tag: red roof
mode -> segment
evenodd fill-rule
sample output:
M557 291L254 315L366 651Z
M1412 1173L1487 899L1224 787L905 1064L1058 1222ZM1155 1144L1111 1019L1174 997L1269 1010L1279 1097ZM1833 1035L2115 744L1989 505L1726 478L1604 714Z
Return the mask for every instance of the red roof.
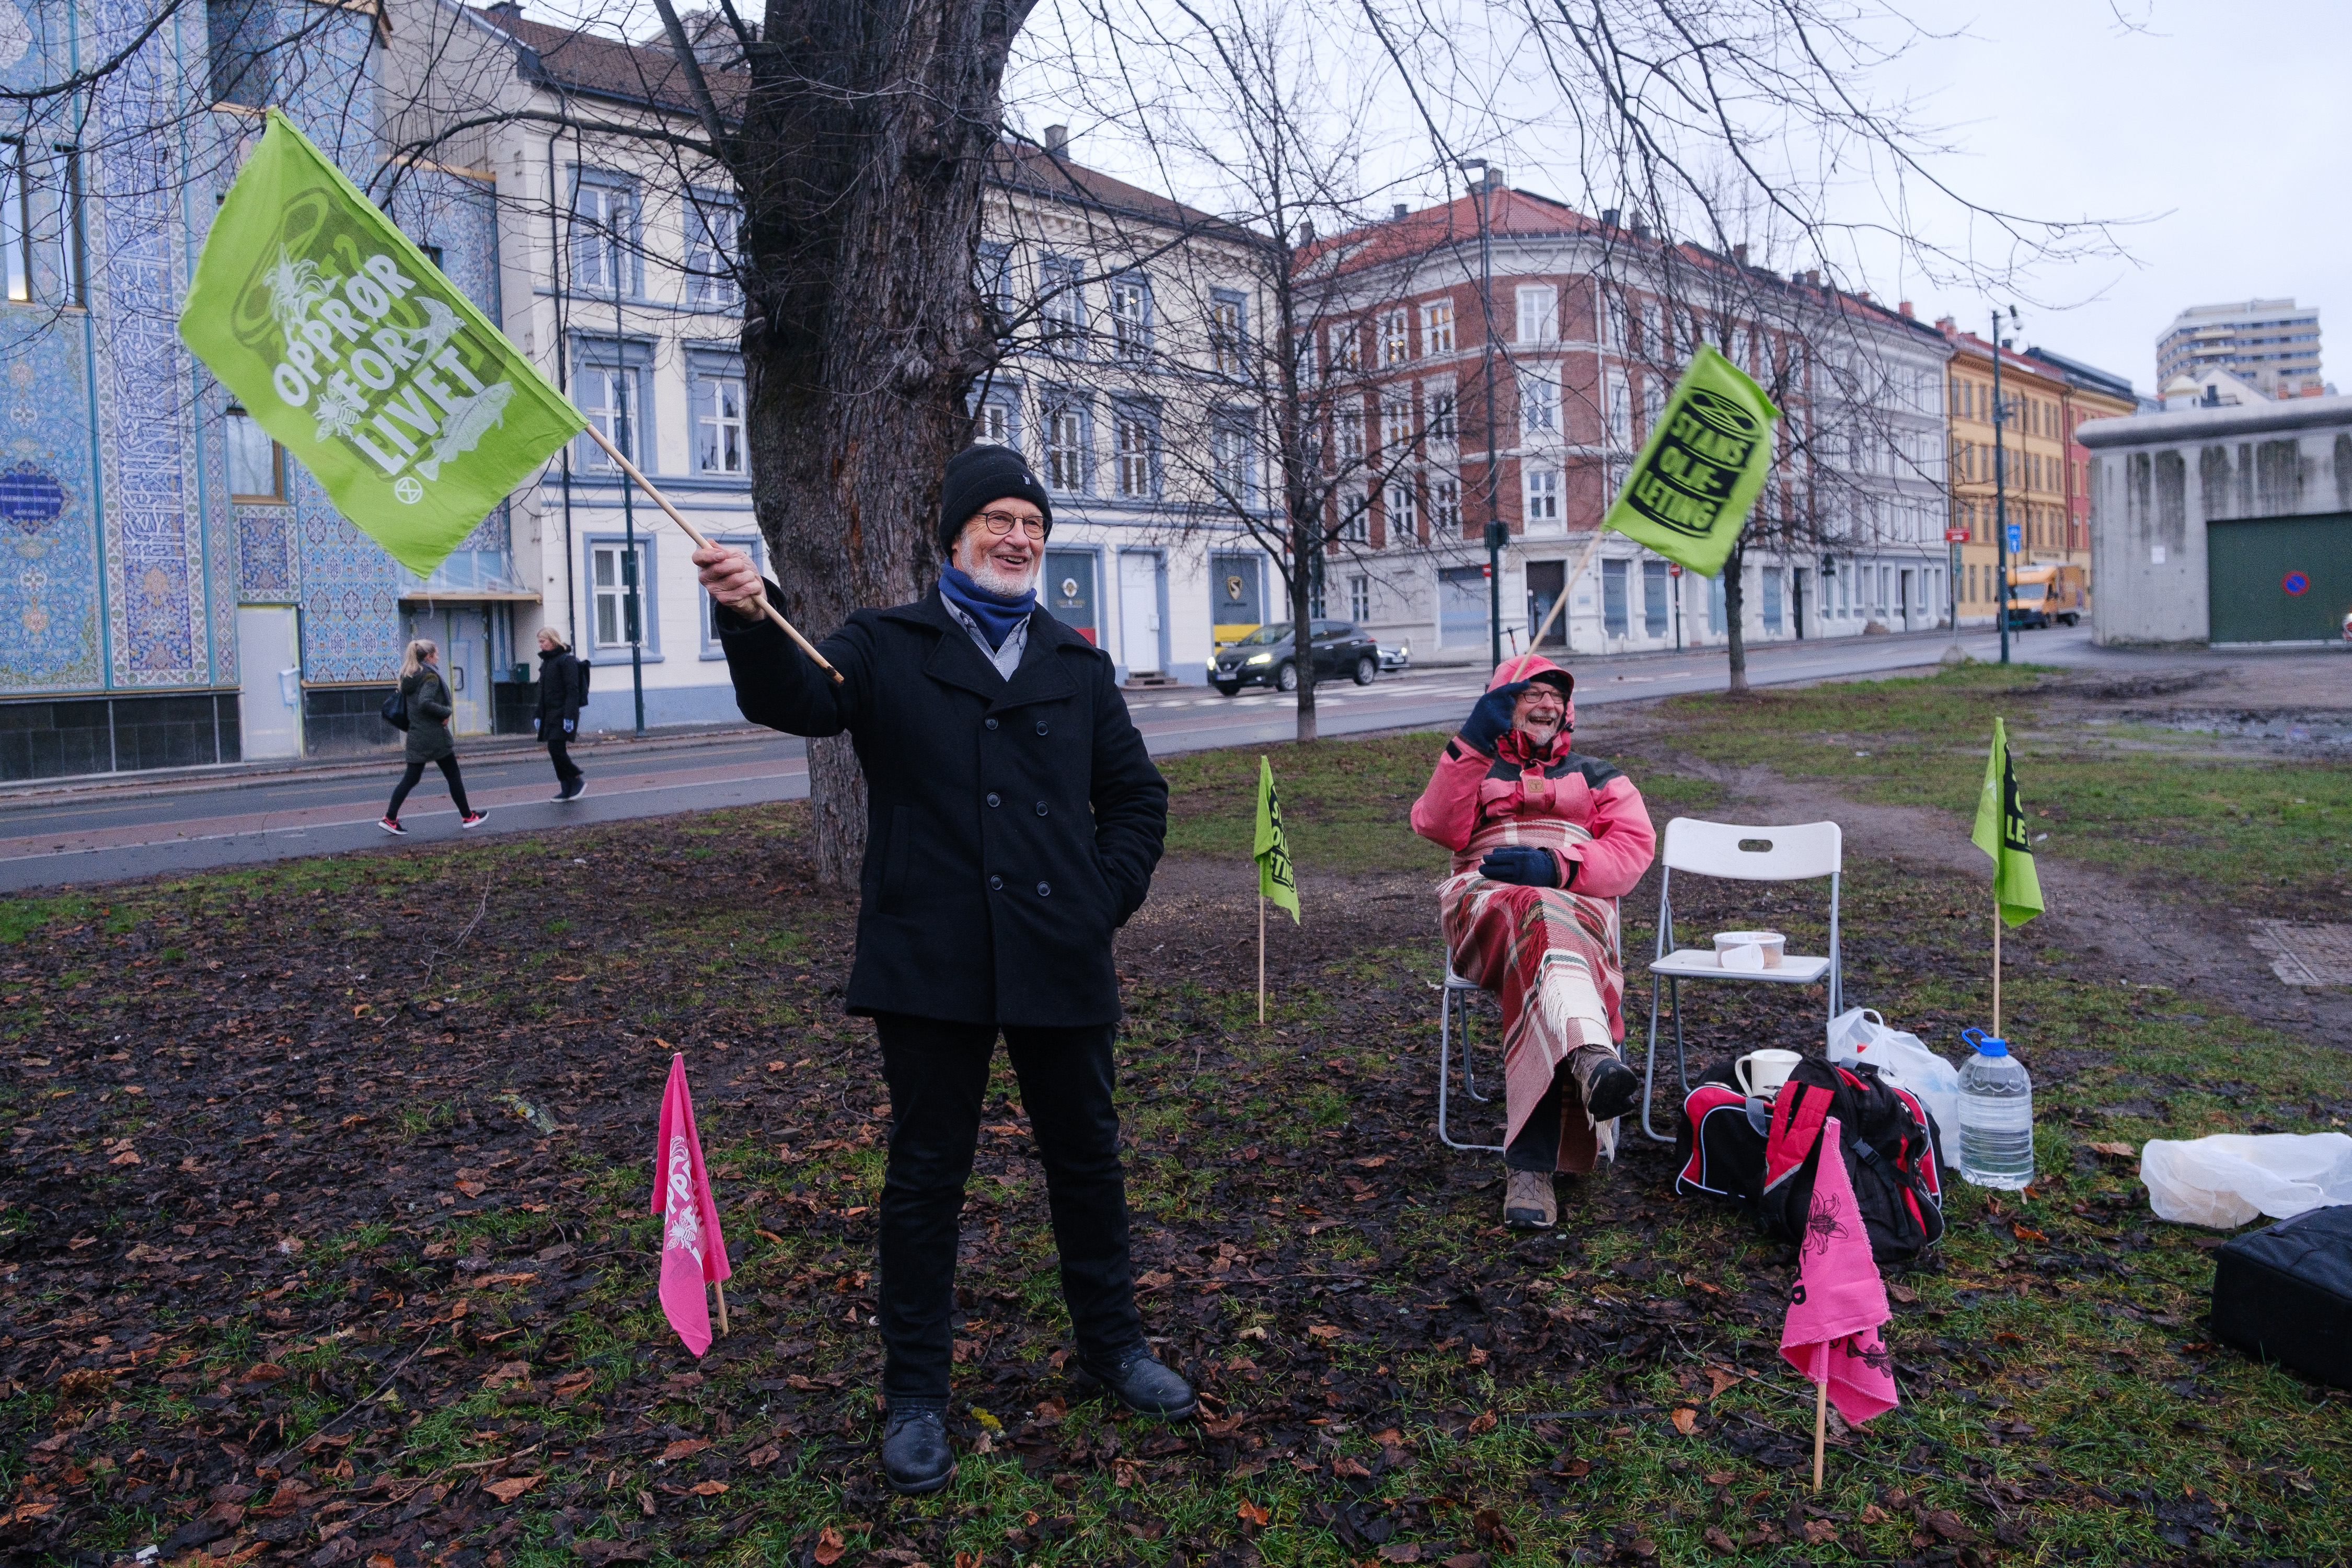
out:
M510 37L529 53L524 68L527 79L698 118L687 77L675 53L665 43L640 45L591 32L532 21L500 7L475 10L479 19ZM703 73L722 116L739 111L749 87L749 74L741 69L715 69L706 63Z

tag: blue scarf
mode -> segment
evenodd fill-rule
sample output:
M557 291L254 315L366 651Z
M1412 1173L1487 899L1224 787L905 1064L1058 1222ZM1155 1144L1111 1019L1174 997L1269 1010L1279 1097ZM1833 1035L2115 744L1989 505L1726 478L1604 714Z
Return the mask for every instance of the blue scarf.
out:
M1005 639L1037 606L1034 588L1016 597L1007 597L982 587L970 575L952 566L943 568L939 585L942 596L971 618L993 650L1002 647Z

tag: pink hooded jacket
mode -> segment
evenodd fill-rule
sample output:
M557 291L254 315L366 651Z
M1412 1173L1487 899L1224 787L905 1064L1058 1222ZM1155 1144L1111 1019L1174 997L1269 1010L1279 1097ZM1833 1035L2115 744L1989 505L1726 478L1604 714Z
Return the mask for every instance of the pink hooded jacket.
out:
M1574 865L1567 886L1577 893L1610 899L1627 893L1639 882L1654 858L1656 837L1643 798L1628 778L1613 765L1566 748L1546 767L1524 769L1473 749L1457 736L1448 742L1429 784L1412 809L1411 822L1415 833L1456 853L1457 872L1475 863L1476 857L1465 854L1482 826L1506 817L1548 816L1575 824L1591 836L1588 842L1554 853ZM1486 689L1529 680L1538 675L1556 675L1572 694L1572 676L1548 658L1528 653L1499 665ZM1563 736L1574 727L1574 707L1569 700Z

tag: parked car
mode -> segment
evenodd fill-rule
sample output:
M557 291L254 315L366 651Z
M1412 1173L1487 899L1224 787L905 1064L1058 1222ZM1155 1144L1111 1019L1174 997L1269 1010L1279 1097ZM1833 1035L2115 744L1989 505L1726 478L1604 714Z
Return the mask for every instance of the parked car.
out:
M1384 673L1408 670L1411 667L1411 651L1409 642L1401 640L1393 644L1381 643L1377 646L1381 670Z
M1286 692L1297 689L1298 680L1293 625L1286 622L1263 625L1227 648L1222 649L1208 661L1209 680L1223 695L1234 696L1245 685L1263 685ZM1375 639L1348 622L1319 620L1310 623L1313 677L1318 681L1346 677L1363 686L1370 684L1381 669L1381 651Z

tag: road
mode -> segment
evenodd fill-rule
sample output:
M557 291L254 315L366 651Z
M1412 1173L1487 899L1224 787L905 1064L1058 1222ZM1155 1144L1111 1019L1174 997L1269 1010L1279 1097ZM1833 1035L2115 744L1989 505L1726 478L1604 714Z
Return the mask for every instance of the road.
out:
M375 826L396 770L384 765L302 767L244 776L139 780L134 776L0 801L0 892L94 883L305 856L387 847L464 836L437 773L430 770L403 813L410 836L394 841ZM591 778L588 794L574 804L553 804L551 773L538 750L478 755L464 764L470 801L490 814L479 833L508 833L805 797L808 784L803 743L792 737L723 733L676 740L599 742L574 751ZM1227 699L1200 687L1129 692L1130 708L1154 754L1286 741L1295 732L1294 699L1265 692ZM1484 670L1444 669L1385 676L1370 688L1326 684L1317 695L1323 735L1456 723L1484 682ZM1931 665L1946 645L1940 637L1902 637L1782 644L1749 653L1750 681L1759 685L1794 683ZM1583 706L1721 689L1724 656L1713 651L1570 662ZM2030 634L2018 655L2048 664L2097 661L2086 629ZM1994 658L1998 641L1990 633L1963 637L1963 648L1978 658Z

